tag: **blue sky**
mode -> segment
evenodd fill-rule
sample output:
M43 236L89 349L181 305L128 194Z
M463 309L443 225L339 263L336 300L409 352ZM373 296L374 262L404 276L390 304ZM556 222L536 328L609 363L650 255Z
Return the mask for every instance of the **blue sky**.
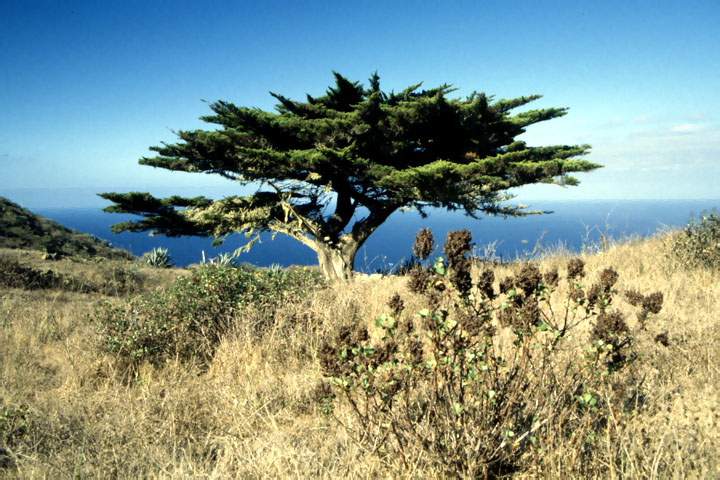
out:
M223 99L271 110L274 103L270 90L294 97L322 93L330 81L332 69L362 81L377 69L385 89L398 89L420 80L431 86L446 82L456 85L461 95L476 89L502 98L540 92L544 97L537 106L570 106L569 116L532 127L525 136L529 143L589 143L594 146L590 158L606 168L581 177L580 188L533 186L520 190L520 198L719 198L720 172L720 53L720 1L644 1L344 2L303 2L65 1L0 0L0 135L1 195L21 189L173 190L230 193L236 186L210 176L166 172L136 165L149 146L173 139L172 130L202 127L198 117L209 111L202 100Z

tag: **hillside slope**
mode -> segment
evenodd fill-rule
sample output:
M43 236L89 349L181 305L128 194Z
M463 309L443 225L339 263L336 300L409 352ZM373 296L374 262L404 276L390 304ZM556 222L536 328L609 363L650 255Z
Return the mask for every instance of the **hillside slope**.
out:
M283 308L237 311L231 333L221 340L211 362L202 368L171 359L162 365L143 364L130 378L117 358L106 351L106 339L99 332L98 304L124 306L131 298L49 289L32 291L0 287L0 478L348 478L444 478L448 475L419 462L408 467L393 458L383 459L354 440L342 425L357 425L347 405L328 416L314 395L322 380L321 346L349 322L362 322L372 329L376 318L388 312L387 300L397 291L405 300L405 312L412 317L426 305L408 289L406 277L359 277L341 288L323 288L295 298L280 297ZM594 282L605 268L613 266L619 275L617 290L660 291L664 296L663 309L640 331L632 308L619 301L613 306L624 312L630 328L637 333L637 361L628 373L638 393L637 402L615 410L600 436L579 437L585 448L579 453L562 437L559 444L547 444L533 470L518 472L514 478L720 478L720 433L720 348L720 271L673 268L666 262L669 236L609 246L598 254L584 254L586 283ZM145 279L140 290L150 295L171 284L177 275L192 275L175 269L152 269L135 262L112 261L90 262L44 262L36 252L11 251L23 263L41 270L50 265L61 274L102 278L101 268L138 269ZM536 262L541 271L565 270L570 257L560 252ZM503 279L523 266L515 263L495 266L496 279ZM585 345L587 332L581 329L568 340ZM160 308L162 299L156 295L148 308ZM176 306L197 304L187 295Z
M132 258L131 254L123 250L113 248L110 244L91 235L78 232L65 227L56 222L35 214L5 198L0 197L0 248L18 248L38 250L66 255L99 256L107 258Z

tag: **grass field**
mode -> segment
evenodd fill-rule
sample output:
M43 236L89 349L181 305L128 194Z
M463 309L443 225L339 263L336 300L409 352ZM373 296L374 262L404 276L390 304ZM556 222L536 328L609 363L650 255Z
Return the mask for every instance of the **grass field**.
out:
M347 286L321 289L283 305L260 333L254 325L263 312L238 317L207 367L172 360L160 368L142 364L130 381L112 356L103 350L93 312L98 301L125 303L128 297L57 290L0 289L0 448L1 477L18 478L431 478L444 475L420 462L410 469L369 452L332 419L324 415L311 394L322 377L318 355L321 344L342 324L352 320L369 322L387 310L386 302L395 291L404 295L409 312L420 309L420 299L408 292L405 277L358 277ZM664 294L664 310L648 325L648 335L639 340L639 366L645 398L644 408L612 418L606 435L598 440L590 457L581 457L557 445L543 454L543 461L534 468L516 474L518 478L563 478L585 476L600 478L719 478L720 466L720 274L704 270L673 269L666 260L668 236L611 246L602 252L584 257L589 275L611 265L619 271L619 289L658 290ZM38 252L2 251L24 263L102 282L104 270L114 265L135 271L142 282L137 290L148 292L165 286L184 271L152 269L122 261L72 261L44 262ZM562 253L541 259L540 267L563 266L568 260ZM668 347L651 340L664 331L669 335ZM335 414L351 423L350 412L341 408ZM517 265L498 266L498 272L511 272Z

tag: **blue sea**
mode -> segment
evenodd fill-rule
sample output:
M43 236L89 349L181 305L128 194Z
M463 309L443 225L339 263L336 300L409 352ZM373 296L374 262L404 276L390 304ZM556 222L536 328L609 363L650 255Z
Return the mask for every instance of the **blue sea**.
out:
M683 226L692 218L720 206L720 200L606 200L602 201L549 201L532 203L532 209L552 211L554 213L516 218L486 217L474 219L457 212L430 210L426 219L414 212L397 212L371 236L356 258L356 269L367 272L391 270L409 256L416 232L423 227L431 227L438 241L443 240L449 231L466 228L472 232L478 254L493 252L498 259L508 260L528 256L560 246L574 252L593 247L603 236L618 240L652 235L661 230ZM169 238L141 233L111 233L111 224L133 218L127 215L109 214L98 208L39 208L36 212L71 228L94 235L139 256L155 247L167 247L175 264L181 266L201 261L203 252L208 259L223 252L232 252L247 241L243 235L231 235L220 247L213 247L211 239L193 237ZM290 238L279 235L272 239L270 235L264 235L261 242L248 253L242 254L239 261L261 266L313 265L317 262L314 252Z

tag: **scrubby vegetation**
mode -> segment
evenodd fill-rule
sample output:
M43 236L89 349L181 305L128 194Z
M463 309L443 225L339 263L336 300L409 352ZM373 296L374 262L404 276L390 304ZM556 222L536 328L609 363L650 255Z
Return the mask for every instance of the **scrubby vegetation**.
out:
M147 361L158 367L169 360L209 362L222 339L239 319L253 323L257 330L262 330L272 321L278 309L300 297L309 294L321 284L316 270L300 268L283 270L271 269L237 268L207 263L193 269L190 274L179 278L169 288L137 297L124 304L104 303L93 316L99 323L104 350L116 355L124 365L132 369Z
M120 296L136 292L141 289L144 278L131 266L121 266L116 264L105 268L96 268L94 278L89 278L83 275L76 275L59 273L52 269L39 269L23 263L12 257L0 253L0 287L34 290L52 289L85 293L99 293L103 295Z
M34 289L0 287L0 477L17 478L279 478L429 478L479 475L526 478L716 478L720 475L718 423L720 419L720 324L715 313L720 310L720 274L716 269L670 268L673 236L609 246L605 251L573 260L562 253L528 264L477 263L467 257L468 236L457 233L444 251L444 261L430 264L420 259L433 245L429 236L415 251L418 260L406 276L359 276L341 287L318 284L315 270L253 269L206 265L187 270L150 268L139 263L76 260L42 261L38 252L6 253L25 267L98 282L114 269L135 272L144 279L134 289L114 296L58 288Z
M129 259L133 256L127 251L114 248L104 241L90 235L74 231L46 218L35 214L4 198L0 197L0 248L18 248L39 250L46 253L48 259L52 260L66 256L104 257L118 259Z
M592 456L599 436L605 436L610 414L620 415L638 406L643 393L634 373L625 371L636 358L633 339L635 332L615 307L618 273L610 267L601 271L595 284L586 281L582 259L570 260L564 280L555 268L542 273L534 263L519 265L516 273L497 282L493 268L482 268L474 282L468 255L472 245L469 231L451 232L445 245L446 260L440 257L430 267L415 267L411 273L410 288L424 297L426 307L416 313L406 312L404 300L397 294L390 299L388 312L375 320L381 338L371 340L366 323L354 322L343 327L337 337L322 348L322 364L331 382L318 393L329 410L337 396L350 406L358 424L350 432L369 451L376 451L385 461L416 469L418 460L449 476L493 478L543 465L543 449L562 448L579 456ZM419 233L414 251L420 259L426 259L433 241L429 231ZM649 295L656 300L651 313L660 313L662 294ZM572 337L584 326L590 331L586 339Z
M680 234L673 237L673 243L671 249L671 261L681 268L704 268L720 270L720 214L714 212L702 215L699 219L694 219L684 228Z

